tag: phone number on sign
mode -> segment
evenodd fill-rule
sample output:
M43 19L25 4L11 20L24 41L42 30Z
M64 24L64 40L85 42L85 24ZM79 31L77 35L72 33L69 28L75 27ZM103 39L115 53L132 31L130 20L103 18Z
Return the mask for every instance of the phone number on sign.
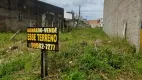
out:
M55 51L56 49L56 45L54 44L48 44L40 43L36 43L30 42L32 43L28 44L31 48L40 49L45 49L51 51Z

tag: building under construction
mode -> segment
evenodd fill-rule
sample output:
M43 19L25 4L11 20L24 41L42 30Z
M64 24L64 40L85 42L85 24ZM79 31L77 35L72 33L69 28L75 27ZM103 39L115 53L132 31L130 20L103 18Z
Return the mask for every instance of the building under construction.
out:
M36 0L0 0L0 31L3 32L15 31L19 30L23 31L26 30L27 27L33 27L38 26L38 27L42 26L42 19L44 13L45 19L45 25L43 26L48 27L59 27L61 30L63 25L64 9L53 5Z

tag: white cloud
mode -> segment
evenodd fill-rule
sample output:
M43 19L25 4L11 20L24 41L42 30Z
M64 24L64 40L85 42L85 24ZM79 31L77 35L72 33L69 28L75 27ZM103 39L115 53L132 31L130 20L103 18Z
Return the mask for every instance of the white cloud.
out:
M60 7L64 8L64 10L69 11L73 10L74 11L77 13L78 13L79 5L81 5L81 14L84 18L91 19L96 19L104 17L103 16L103 4L104 0L39 0L41 1L49 3Z

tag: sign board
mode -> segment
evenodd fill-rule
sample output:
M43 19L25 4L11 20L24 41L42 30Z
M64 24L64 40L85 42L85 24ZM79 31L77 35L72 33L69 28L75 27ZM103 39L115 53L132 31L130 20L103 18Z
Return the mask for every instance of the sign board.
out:
M58 41L59 37L58 32L59 34L58 28L54 27L28 27L27 30L27 47L37 49L44 49L50 51L58 51L59 47L58 49Z

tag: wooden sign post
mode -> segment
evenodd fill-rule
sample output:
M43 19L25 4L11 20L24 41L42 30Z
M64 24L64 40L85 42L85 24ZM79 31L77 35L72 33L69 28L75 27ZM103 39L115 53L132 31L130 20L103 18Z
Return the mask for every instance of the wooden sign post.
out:
M59 31L57 27L28 27L27 30L27 47L37 49L41 49L41 77L43 80L45 76L46 78L48 75L48 71L47 56L47 51L58 51L59 48L58 44L59 36Z
M48 54L46 50L47 49L41 49L41 77L42 79L47 76L48 76L48 62L47 64L48 60L47 62L48 55L47 57ZM42 27L47 26L45 24L46 14L42 14Z

